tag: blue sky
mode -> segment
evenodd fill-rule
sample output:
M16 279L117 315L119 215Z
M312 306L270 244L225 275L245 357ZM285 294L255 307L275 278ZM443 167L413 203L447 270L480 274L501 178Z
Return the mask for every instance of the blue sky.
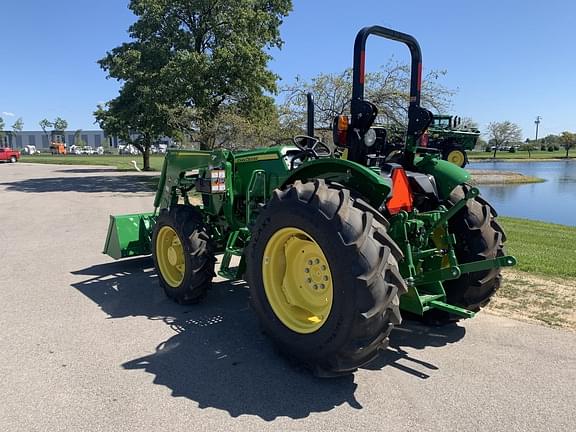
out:
M353 40L358 29L366 25L379 24L414 35L421 44L425 69L447 69L448 75L442 79L445 85L458 90L451 112L475 119L483 128L491 121L511 120L521 125L525 137L534 137L534 117L541 115L540 136L565 130L576 131L576 56L574 22L576 3L569 0L549 0L545 2L529 2L517 0L471 2L461 1L431 1L339 0L326 1L294 0L294 12L287 18L281 30L285 43L282 51L273 51L274 59L270 66L288 84L297 74L307 79L323 72L339 72L351 65ZM60 116L68 120L71 129L94 129L92 113L98 102L111 99L118 92L118 83L107 79L96 63L106 52L127 39L127 28L134 19L127 7L128 0L102 0L98 1L54 0L47 2L36 0L0 0L0 113L9 127L18 116L23 118L26 129L38 129L39 119ZM368 45L368 70L374 70L392 55L401 60L408 60L408 52L403 46L381 40L371 40Z

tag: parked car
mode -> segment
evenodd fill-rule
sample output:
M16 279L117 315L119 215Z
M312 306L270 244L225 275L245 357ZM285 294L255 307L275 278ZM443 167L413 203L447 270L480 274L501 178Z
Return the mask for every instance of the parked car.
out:
M3 162L8 162L13 163L17 162L20 158L22 154L18 151L10 148L0 148L0 161Z
M121 154L137 155L141 153L132 145L129 144L125 145L119 145L118 150L120 155Z
M151 146L151 153L154 154L165 154L168 146L165 144L157 144L159 145L155 145Z
M25 145L22 150L22 153L29 155L40 154L40 151L38 151L35 145Z
M490 147L490 151L494 151L495 150L501 151L514 152L520 149L520 145L501 145L497 147L496 146L492 146Z

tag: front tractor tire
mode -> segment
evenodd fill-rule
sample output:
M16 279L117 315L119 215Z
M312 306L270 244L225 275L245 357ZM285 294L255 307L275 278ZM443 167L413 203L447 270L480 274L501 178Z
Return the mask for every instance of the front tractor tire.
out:
M399 296L408 290L398 268L398 262L402 257L400 250L386 232L386 220L363 201L352 198L349 190L319 180L303 183L298 181L284 190L276 190L272 198L255 223L247 253L247 277L250 287L252 305L266 334L270 336L282 353L313 371L317 376L336 376L352 372L376 357L379 350L387 347L387 338L394 325L400 323Z
M11 156L10 161L10 163L16 163L17 161L17 160L16 156Z
M163 210L156 221L152 238L152 254L160 285L168 297L180 304L193 304L203 300L215 274L214 269L216 260L212 243L201 214L192 207L182 205L178 205L168 210Z
M506 237L503 229L496 219L497 214L490 204L481 197L477 197L468 201L465 207L449 220L449 229L456 237L455 251L459 263L467 263L500 257L505 255L504 244ZM444 282L444 287L448 303L476 312L486 305L499 288L501 283L501 271L499 267L486 271L464 274L460 278ZM449 204L453 205L464 197L468 189L465 184L456 188L449 197ZM456 318L444 313L439 321L455 321Z

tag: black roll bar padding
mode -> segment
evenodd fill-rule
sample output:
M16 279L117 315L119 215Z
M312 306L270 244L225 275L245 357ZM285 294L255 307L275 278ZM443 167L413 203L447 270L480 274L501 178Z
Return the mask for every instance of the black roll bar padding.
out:
M310 92L306 94L307 98L307 132L308 137L315 137L315 107L313 94ZM309 140L309 145L313 144Z

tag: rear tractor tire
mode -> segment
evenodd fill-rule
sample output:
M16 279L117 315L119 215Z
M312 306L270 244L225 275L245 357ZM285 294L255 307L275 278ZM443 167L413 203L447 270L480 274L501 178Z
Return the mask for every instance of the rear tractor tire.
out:
M212 243L207 228L203 222L201 214L192 207L182 205L178 205L167 211L162 211L155 224L152 239L152 254L160 285L168 297L181 304L194 304L205 298L207 290L211 287L212 279L215 275L214 270L216 260Z
M504 243L507 239L503 229L496 219L497 214L490 204L481 197L477 197L468 201L465 207L449 220L449 229L456 237L455 253L460 264L500 257L505 255ZM501 283L501 272L500 267L485 271L465 274L455 280L450 280L443 283L448 303L476 312L489 303L491 298L499 288ZM439 324L457 321L458 317L439 311L432 311L427 318ZM450 195L449 204L453 205L464 197L470 186L463 185L457 187Z
M347 189L316 180L304 183L298 181L284 190L276 190L271 200L256 221L247 253L247 277L250 287L252 305L266 334L273 340L282 353L319 376L337 376L349 373L374 359L380 349L387 347L387 338L394 325L400 323L399 296L408 290L398 268L402 253L386 232L387 224L383 217L363 201L353 198Z

